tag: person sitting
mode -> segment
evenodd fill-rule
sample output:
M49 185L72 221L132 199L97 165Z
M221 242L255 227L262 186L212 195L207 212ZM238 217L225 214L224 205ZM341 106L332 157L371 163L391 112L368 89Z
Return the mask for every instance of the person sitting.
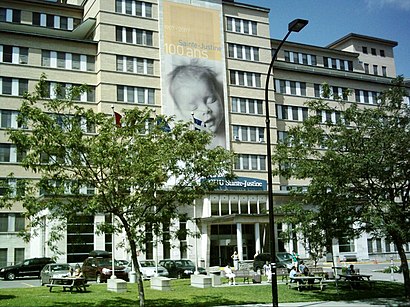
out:
M354 268L354 266L352 263L347 269L347 274L350 275L356 274L356 272Z
M224 268L224 270L225 274L229 281L229 285L236 285L235 279L235 275L232 270L229 264Z
M81 268L77 268L74 273L74 277L79 278L83 276L83 274L80 269Z
M297 282L291 278L293 278L297 276L298 274L296 270L296 267L294 266L292 266L290 273L289 271L290 282Z
M305 265L303 260L301 260L300 263L299 268L299 272L304 275L307 276L309 275L309 270L307 266Z

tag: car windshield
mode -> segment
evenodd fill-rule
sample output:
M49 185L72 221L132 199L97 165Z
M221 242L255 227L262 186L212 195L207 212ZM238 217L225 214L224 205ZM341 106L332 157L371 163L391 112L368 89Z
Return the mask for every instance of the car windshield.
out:
M178 264L182 266L194 266L194 263L190 260L178 260L180 261L176 261L177 266Z
M281 261L287 261L292 260L291 254L287 253L283 254L277 254L278 259Z
M99 259L98 264L100 266L112 266L112 259L106 258L101 258L103 259ZM119 266L120 265L116 259L114 263L115 266Z
M60 265L55 265L51 266L51 271L68 271L70 270L70 266L67 264L68 265L62 264Z
M142 267L155 267L155 262L153 261L142 261L141 264Z

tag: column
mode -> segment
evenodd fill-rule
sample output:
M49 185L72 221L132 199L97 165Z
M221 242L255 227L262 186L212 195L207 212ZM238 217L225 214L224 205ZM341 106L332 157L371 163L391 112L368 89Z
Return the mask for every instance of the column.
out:
M261 249L260 232L260 225L259 223L255 223L254 228L255 226L255 249L256 253L261 253Z
M242 231L242 224L240 223L236 223L237 233L237 244L239 259L241 262L243 259L243 248Z

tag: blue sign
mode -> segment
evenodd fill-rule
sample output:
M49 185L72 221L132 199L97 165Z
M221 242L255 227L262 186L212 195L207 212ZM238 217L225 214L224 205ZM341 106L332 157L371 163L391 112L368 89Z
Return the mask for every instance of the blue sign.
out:
M232 181L226 181L225 178L221 177L216 177L208 180L215 182L218 184L217 190L233 190L254 191L256 190L261 191L266 191L267 189L267 182L268 181L259 179L247 177L239 177Z

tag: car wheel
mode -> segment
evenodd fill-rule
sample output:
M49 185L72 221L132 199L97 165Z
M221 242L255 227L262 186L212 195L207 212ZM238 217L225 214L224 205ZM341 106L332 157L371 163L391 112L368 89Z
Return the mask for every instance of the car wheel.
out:
M102 283L101 276L102 275L98 274L96 276L96 282L98 283Z
M16 277L15 273L13 272L8 272L6 275L6 279L10 280L14 280Z

